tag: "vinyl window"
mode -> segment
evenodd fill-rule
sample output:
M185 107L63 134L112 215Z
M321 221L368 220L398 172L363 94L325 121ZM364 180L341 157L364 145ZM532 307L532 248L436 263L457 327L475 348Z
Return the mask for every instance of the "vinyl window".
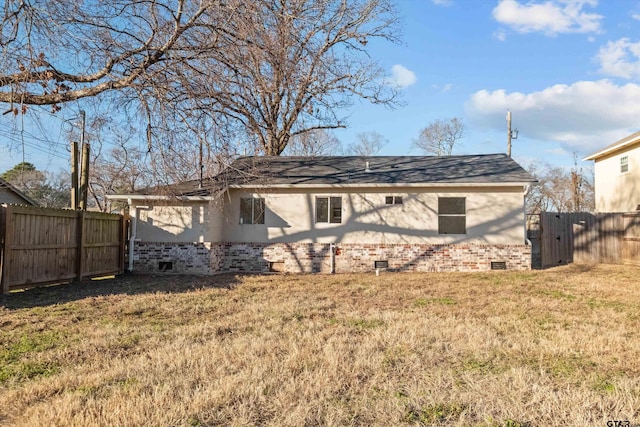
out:
M629 160L627 155L620 157L620 173L627 173L629 170Z
M402 196L386 196L385 199L385 204L389 205L396 204L403 204L403 200Z
M240 224L264 224L265 202L265 198L256 198L253 197L249 198L242 198L240 205Z
M342 197L316 197L316 223L341 223L342 217Z

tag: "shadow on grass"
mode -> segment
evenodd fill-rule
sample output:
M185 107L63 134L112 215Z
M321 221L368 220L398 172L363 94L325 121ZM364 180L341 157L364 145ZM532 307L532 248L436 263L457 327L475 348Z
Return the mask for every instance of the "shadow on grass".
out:
M129 274L124 274L115 278L95 279L88 279L78 282L37 287L0 296L0 306L10 309L17 309L48 306L58 304L62 304L90 297L113 295L135 295L149 293L181 293L206 288L218 288L231 289L240 283L238 276L231 274L208 276L164 276Z

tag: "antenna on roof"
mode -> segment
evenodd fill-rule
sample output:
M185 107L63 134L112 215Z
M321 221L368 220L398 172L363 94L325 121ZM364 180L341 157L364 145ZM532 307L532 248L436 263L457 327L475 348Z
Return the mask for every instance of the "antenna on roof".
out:
M508 109L506 118L507 122L507 154L510 158L511 156L512 138L513 140L517 139L518 135L518 131L517 129L513 130L511 128L511 111L509 110Z

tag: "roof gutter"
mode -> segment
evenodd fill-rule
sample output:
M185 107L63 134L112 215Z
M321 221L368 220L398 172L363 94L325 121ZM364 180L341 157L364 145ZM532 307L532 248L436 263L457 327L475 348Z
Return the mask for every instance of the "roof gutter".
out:
M215 199L215 196L169 196L147 195L142 195L138 194L134 195L129 195L123 194L121 195L107 195L106 198L112 200L126 200L130 206L130 203L135 200L154 201L210 201Z
M267 189L276 188L281 189L306 188L310 189L317 188L400 188L405 187L416 188L459 187L528 187L537 181L525 181L523 182L484 183L468 183L464 182L456 183L400 183L382 184L378 183L358 184L267 184L263 184L257 185L253 184L243 184L229 185L229 188L236 189Z
M611 154L617 151L625 148L631 145L636 144L640 141L640 137L637 137L630 140L620 144L608 147L581 159L584 161L591 160L595 160L606 155Z

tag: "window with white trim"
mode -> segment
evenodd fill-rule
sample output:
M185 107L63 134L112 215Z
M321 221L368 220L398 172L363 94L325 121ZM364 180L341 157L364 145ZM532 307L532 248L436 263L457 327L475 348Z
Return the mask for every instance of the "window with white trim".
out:
M466 198L462 197L438 197L438 234L466 234Z
M253 197L249 198L241 198L240 203L240 224L264 224L265 202L265 198L258 198Z
M627 173L629 170L629 160L627 155L620 157L620 173Z
M342 197L316 197L316 223L341 223L342 217Z

